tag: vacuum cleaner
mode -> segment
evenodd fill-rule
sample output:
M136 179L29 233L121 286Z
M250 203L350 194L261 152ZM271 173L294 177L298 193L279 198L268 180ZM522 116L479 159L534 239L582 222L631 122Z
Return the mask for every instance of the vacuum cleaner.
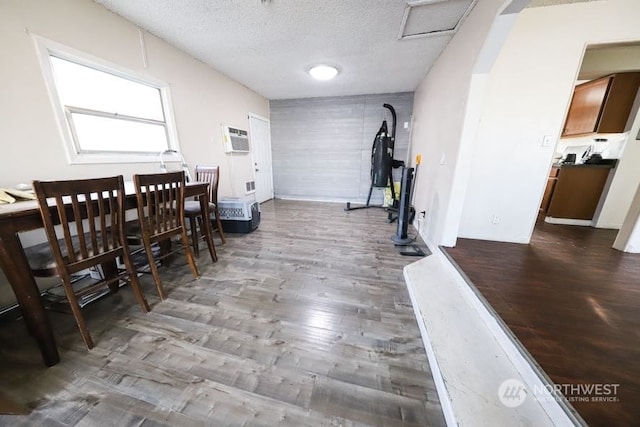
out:
M413 221L415 217L415 210L412 205L412 199L416 174L421 160L421 155L416 156L416 167L403 167L402 175L400 199L398 214L398 221L396 233L391 238L395 246L403 247L399 253L405 256L426 256L425 252L416 245L411 245L418 237L409 237L408 232L408 227Z
M391 238L396 246L407 245L413 242L416 239L408 237L408 227L415 217L415 211L411 206L411 197L414 174L414 168L410 167L403 167L400 194L400 201L398 213L398 221L396 234Z

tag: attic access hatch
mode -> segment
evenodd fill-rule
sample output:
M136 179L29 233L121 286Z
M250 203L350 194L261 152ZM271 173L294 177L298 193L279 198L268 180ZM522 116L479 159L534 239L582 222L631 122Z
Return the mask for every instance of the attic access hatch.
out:
M433 36L452 35L455 33L476 4L478 0L406 0L407 6L404 13L398 36L399 40Z
M224 148L224 153L250 153L248 131L228 126L222 125L223 140Z

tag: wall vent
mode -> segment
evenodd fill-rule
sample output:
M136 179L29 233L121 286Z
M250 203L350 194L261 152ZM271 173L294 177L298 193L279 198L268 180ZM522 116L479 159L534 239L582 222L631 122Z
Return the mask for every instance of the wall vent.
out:
M247 131L241 129L235 128L228 126L222 125L223 140L224 148L225 153L247 153L250 151L249 146L249 140Z
M255 181L246 181L245 184L245 190L246 194L255 193Z

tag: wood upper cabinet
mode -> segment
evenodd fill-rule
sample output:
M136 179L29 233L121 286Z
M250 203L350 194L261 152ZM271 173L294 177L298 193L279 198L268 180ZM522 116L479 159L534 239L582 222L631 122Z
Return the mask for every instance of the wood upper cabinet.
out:
M595 133L619 133L624 132L640 82L640 72L620 73L607 76L576 86L561 136L571 136Z

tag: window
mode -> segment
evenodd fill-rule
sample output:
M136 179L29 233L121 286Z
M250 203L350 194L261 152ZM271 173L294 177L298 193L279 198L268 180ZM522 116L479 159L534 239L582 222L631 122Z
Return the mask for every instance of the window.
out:
M97 163L157 161L157 154L168 149L178 149L170 113L168 88L165 84L140 77L99 60L89 58L85 55L60 46L50 41L38 39L41 50L41 59L53 103L60 123L69 163Z

